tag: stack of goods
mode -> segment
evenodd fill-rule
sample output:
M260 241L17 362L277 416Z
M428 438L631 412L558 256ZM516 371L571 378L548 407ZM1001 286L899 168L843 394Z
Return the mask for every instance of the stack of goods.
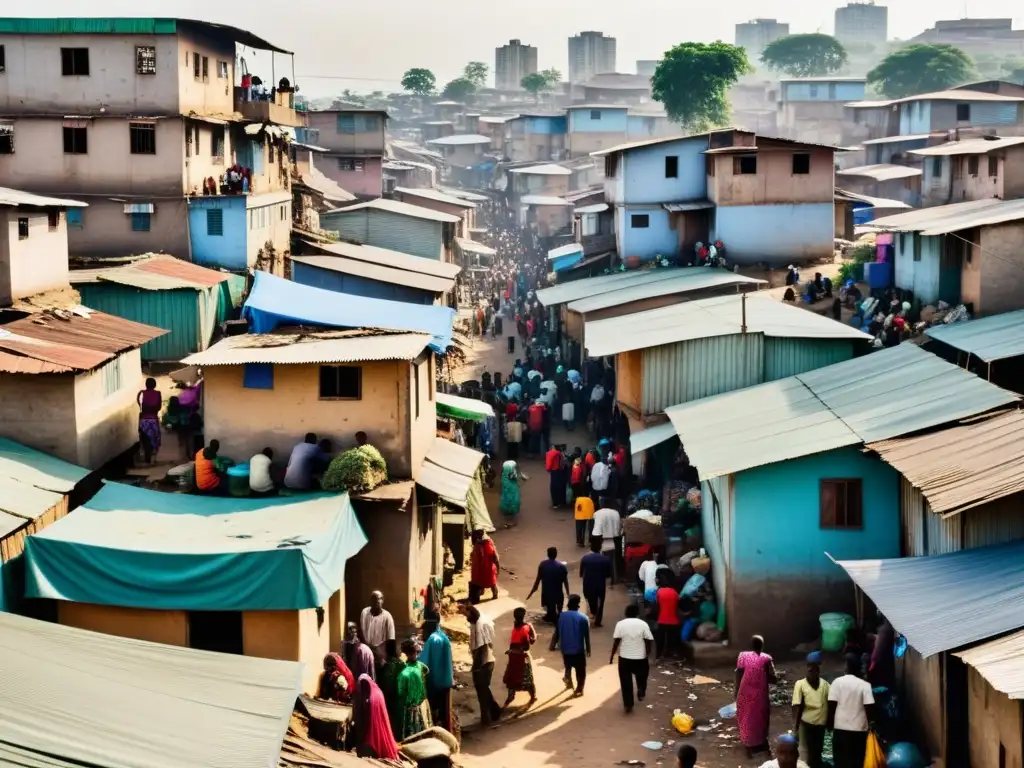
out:
M379 451L371 445L363 445L341 453L332 460L321 481L322 488L327 491L348 491L354 493L364 493L374 489L388 480L386 463Z

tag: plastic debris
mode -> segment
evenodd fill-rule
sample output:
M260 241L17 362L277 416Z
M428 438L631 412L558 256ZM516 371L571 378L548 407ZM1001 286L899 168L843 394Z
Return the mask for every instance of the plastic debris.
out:
M641 744L641 746L649 750L655 751L659 750L663 748L663 743L658 741L646 741Z
M689 735L693 731L695 723L693 718L680 710L676 709L671 720L673 727L680 733L684 735Z
M735 702L722 707L717 714L723 719L731 719L736 717L737 710Z
M721 681L713 678L701 675L696 675L686 681L689 683L695 685L720 684Z

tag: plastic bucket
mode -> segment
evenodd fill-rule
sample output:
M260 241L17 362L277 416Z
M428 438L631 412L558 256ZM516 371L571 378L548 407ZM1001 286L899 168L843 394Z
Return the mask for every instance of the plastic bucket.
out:
M249 476L249 466L247 463L229 467L226 472L228 483L228 489L231 496L238 497L245 497L250 495Z
M844 613L826 613L819 616L822 635L821 649L825 652L841 652L845 646L847 631L854 626L854 618Z

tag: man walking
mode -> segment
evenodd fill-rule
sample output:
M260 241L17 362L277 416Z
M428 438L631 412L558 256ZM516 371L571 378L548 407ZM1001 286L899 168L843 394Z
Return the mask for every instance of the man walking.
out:
M472 658L472 677L481 713L481 724L486 727L499 718L501 713L501 708L494 698L490 687L495 664L495 658L493 646L495 638L495 629L493 620L479 611L475 606L470 605L464 609L470 624L470 646Z
M861 658L856 654L847 654L846 659L846 673L831 684L828 694L828 728L833 731L833 749L835 768L858 768L864 764L870 720L873 716L874 702L871 685L861 677Z
M631 713L634 705L634 677L636 681L636 697L641 702L645 699L649 670L649 658L654 642L654 638L646 622L639 618L639 608L635 603L626 606L625 617L617 623L613 635L613 644L608 664L613 664L617 651L619 655L618 670L623 704L626 713Z
M381 591L372 591L371 596L371 604L362 610L358 626L360 640L370 647L373 652L378 669L383 666L387 658L386 647L388 643L394 644L396 636L395 625L392 615L384 609L384 597Z
M547 551L547 559L539 564L534 584L526 599L529 601L540 586L541 592L541 601L545 610L544 621L548 623L555 623L563 608L565 598L570 592L568 580L568 570L565 564L557 560L558 552L556 547L549 547Z
M574 516L576 543L578 547L584 547L587 541L590 537L589 535L595 512L594 503L587 495L577 495L574 504Z
M595 512L592 533L592 537L601 540L601 551L610 558L612 566L612 583L618 582L623 531L621 517L615 506L615 500L607 496L602 496L600 500L600 508Z
M607 580L612 576L613 568L611 560L602 551L602 540L595 536L591 540L591 551L580 560L580 573L583 595L587 602L589 611L593 618L595 627L602 627L603 613L606 597L606 588Z
M580 595L573 594L569 597L567 610L560 615L550 645L552 652L560 646L565 670L564 682L567 689L573 689L571 671L576 670L576 682L574 698L582 696L585 684L587 660L591 653L591 645L588 619L579 610L581 602Z

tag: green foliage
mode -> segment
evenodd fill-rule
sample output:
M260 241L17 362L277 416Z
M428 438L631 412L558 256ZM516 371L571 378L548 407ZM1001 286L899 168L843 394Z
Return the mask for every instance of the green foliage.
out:
M968 81L975 73L974 63L970 56L955 46L944 44L929 45L917 44L903 48L889 55L868 73L867 79L876 91L889 98L902 98L914 95L944 90Z
M835 38L827 34L813 33L790 35L773 41L763 51L761 61L771 70L784 73L792 77L807 77L828 75L839 71L847 61L847 52L841 43Z
M668 116L687 130L698 131L727 124L730 112L727 91L743 75L753 70L742 48L719 41L714 43L687 42L676 46L667 52L659 64L652 79L653 97L664 105Z
M463 77L455 79L447 83L441 94L443 98L461 102L464 102L472 96L476 90L476 85L468 79Z
M323 490L338 492L345 491L356 493L366 492L375 488L388 480L386 463L378 450L371 445L364 445L341 453L332 460L321 480Z
M413 68L406 71L402 79L401 84L404 90L417 95L424 96L432 94L436 88L436 79L434 74L429 69L421 68Z
M548 89L552 89L561 83L562 75L558 69L554 68L549 68L539 73L544 77Z
M853 250L850 260L842 264L838 272L837 283L842 283L849 279L862 280L864 264L875 261L876 257L876 250L874 246L870 244L859 245Z
M471 61L465 66L462 78L471 82L477 88L485 87L490 69L486 63L478 61Z
M549 89L548 80L540 72L526 75L521 79L521 86L528 92L538 97L541 92Z

